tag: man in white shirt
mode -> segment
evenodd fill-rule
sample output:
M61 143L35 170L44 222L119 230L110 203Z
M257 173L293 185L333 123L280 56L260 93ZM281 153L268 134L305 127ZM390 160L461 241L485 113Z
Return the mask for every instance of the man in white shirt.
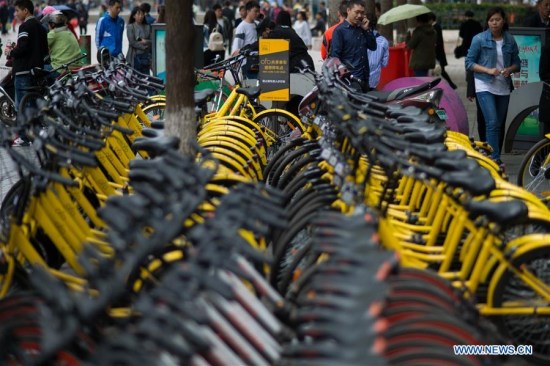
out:
M258 2L254 1L249 1L245 6L246 16L240 24L236 27L232 45L232 55L234 56L238 55L240 51L243 47L254 43L258 40L256 19L260 11L260 6ZM256 62L249 62L252 60L247 60L242 67L242 71L244 76L249 79L256 79L258 73L257 66L258 66Z
M260 5L255 1L249 1L245 6L246 16L240 24L236 28L233 40L232 47L232 55L234 56L238 54L241 48L247 45L252 44L257 41L256 19L260 11Z

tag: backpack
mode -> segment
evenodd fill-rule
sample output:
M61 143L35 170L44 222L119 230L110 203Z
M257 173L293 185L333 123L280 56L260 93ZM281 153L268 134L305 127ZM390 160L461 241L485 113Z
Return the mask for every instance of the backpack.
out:
M218 30L218 26L212 30L212 31L209 37L208 45L208 49L211 51L224 51L225 49L223 42L223 36Z

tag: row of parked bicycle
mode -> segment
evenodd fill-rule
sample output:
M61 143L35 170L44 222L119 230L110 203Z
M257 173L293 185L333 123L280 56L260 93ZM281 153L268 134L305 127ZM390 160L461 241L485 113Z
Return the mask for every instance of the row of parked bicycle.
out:
M301 119L279 110L260 111L255 100L259 90L236 87L216 112L199 115L197 156L191 157L176 152L179 141L154 129L143 110L160 102L132 89L107 86L131 82L132 72L124 65L112 64L109 68L82 74L50 89L47 102L38 102L39 113L29 113L22 131L33 140L34 160L9 146L12 130L2 130L3 144L25 174L2 202L1 274L0 331L0 360L17 364L181 364L214 365L230 364L329 365L464 365L499 364L500 358L453 355L452 345L516 343L534 345L533 359L545 364L549 355L544 340L547 295L544 275L548 242L545 205L501 179L499 168L464 137L448 132L440 121L418 108L391 105L349 91L332 68L317 77L317 90L303 102ZM492 324L479 317L481 312L499 325L503 336L498 338ZM215 91L197 99L199 108L207 107Z

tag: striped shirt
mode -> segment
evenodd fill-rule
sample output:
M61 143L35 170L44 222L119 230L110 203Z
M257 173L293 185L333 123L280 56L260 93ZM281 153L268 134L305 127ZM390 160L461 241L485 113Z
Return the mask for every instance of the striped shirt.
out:
M381 70L388 65L389 57L389 44L388 40L376 31L374 32L376 39L377 46L376 50L368 50L368 58L370 70L369 87L372 88L376 88L380 80Z

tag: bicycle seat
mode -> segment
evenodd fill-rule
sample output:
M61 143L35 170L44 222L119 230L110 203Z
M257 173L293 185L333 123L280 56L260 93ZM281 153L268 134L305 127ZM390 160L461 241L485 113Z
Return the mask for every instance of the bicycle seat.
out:
M195 91L194 94L194 100L196 105L201 105L207 101L209 97L213 95L216 91L213 89L203 89L205 90Z
M420 131L408 132L401 135L405 140L410 142L417 143L430 144L437 143L441 143L445 140L446 136L446 131L441 129L437 130L431 131Z
M445 158L441 158L436 160L434 166L441 169L448 171L471 171L479 167L479 164L475 160L462 158L462 159ZM465 152L463 150L454 150L458 151Z
M177 150L179 146L180 141L178 137L172 136L159 136L161 137L149 138L137 138L132 146L138 150L143 150L147 152L155 155L159 155L167 151L172 150Z
M369 91L366 95L371 98L377 101L377 102L384 103L395 99L394 92L395 91Z
M479 168L472 171L452 172L444 173L441 178L444 182L453 187L462 188L474 196L485 195L490 193L496 186L495 182L488 170Z
M250 99L254 99L258 98L261 93L261 89L258 87L248 87L246 88L237 88L236 91L238 94L242 94L246 96L246 97Z
M516 224L526 218L528 213L528 209L524 201L516 200L501 202L494 202L486 200L480 201L470 200L465 206L470 213L470 218L476 218L480 216L486 216L491 221L499 224L503 226L510 224Z

